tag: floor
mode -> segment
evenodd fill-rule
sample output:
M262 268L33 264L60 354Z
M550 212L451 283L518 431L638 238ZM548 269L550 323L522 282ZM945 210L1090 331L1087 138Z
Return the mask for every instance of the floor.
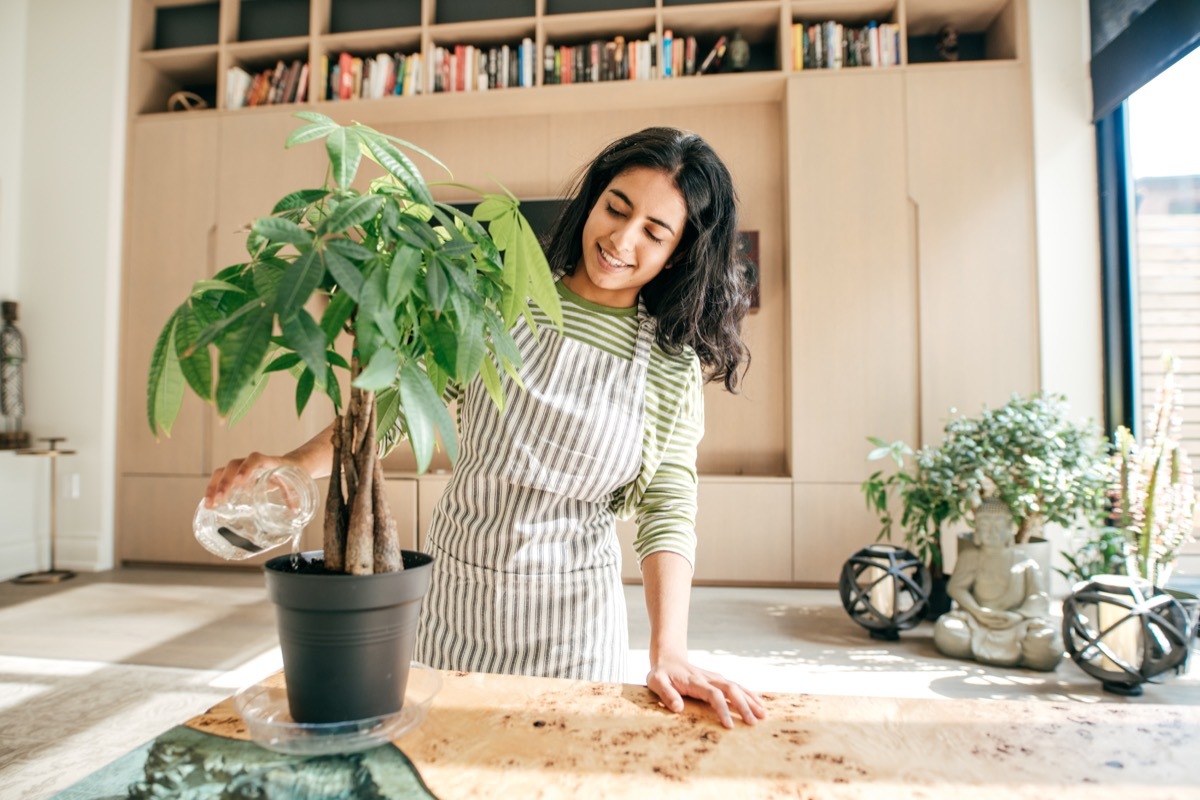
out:
M261 575L251 570L155 569L141 568L82 576L55 586L0 585L0 795L28 800L47 797L149 739L279 668L273 612L265 597ZM1200 668L1147 687L1141 698L1121 698L1101 692L1098 684L1067 659L1052 674L995 668L943 658L933 647L929 623L904 633L896 643L873 642L844 612L835 592L827 590L697 587L693 592L690 642L694 661L758 690L833 695L998 699L1087 703L1200 705ZM645 675L648 632L640 586L629 586L631 675Z

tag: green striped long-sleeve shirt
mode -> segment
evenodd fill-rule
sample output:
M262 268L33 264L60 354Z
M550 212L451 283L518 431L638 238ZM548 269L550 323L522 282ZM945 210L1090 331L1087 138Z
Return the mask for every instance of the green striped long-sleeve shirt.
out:
M651 351L646 382L641 469L633 482L614 491L610 508L619 519L635 519L639 530L633 544L639 563L652 553L666 551L682 555L694 566L696 542L695 525L697 506L697 448L704 431L703 380L698 358L689 347L676 355L668 354L655 344ZM576 295L560 281L557 285L564 317L563 335L591 345L620 358L633 360L639 328L636 308L614 308L598 305ZM401 435L398 423L382 440L385 451L399 442ZM539 325L551 325L548 318L534 307L533 316ZM457 389L448 389L448 398L458 395Z

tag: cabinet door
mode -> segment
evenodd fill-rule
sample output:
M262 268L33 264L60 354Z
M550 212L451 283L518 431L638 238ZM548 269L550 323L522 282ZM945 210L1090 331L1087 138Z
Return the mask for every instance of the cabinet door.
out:
M987 64L970 69L912 70L906 73L908 152L910 193L917 207L920 299L921 439L937 443L951 407L965 414L978 414L985 402L993 407L1005 403L1013 392L1029 393L1038 387L1038 341L1031 117L1028 78L1023 65Z
M321 187L325 175L324 148L320 141L285 149L286 136L301 123L292 116L229 115L220 121L221 162L215 182L219 187L216 245L217 269L247 260L246 232L256 218L269 216L276 202L292 190ZM289 451L322 430L333 419L334 410L328 398L314 392L302 417L297 417L295 402L296 380L285 372L272 374L265 390L246 415L231 428L212 411L212 461L215 467L253 451L275 454ZM308 309L318 319L322 310L314 305ZM343 397L348 397L343 381Z
M209 565L227 565L231 563L204 550L194 538L192 524L193 516L208 483L208 477L126 476L121 480L116 518L116 538L120 561ZM233 562L242 565L256 565L265 559L260 557L243 562Z
M845 561L859 549L875 541L880 526L876 518L866 509L862 494L857 486L844 484L798 484L794 485L794 515L795 537L793 579L797 584L820 586L836 586Z
M791 580L792 542L792 483L785 479L727 478L701 478L696 532L698 542L693 579L697 582L722 583L785 583ZM632 544L638 528L633 522L620 522L617 527L623 553L623 579L639 582L641 576Z
M217 124L215 119L177 119L136 121L132 127L126 225L127 241L122 293L119 425L119 468L122 473L177 474L203 474L208 471L205 448L207 418L204 404L188 390L170 436L156 443L147 423L146 400L148 369L157 337L174 309L186 298L193 283L207 275L212 257L216 188L211 178L217 163Z
M916 281L912 252L903 137L903 83L899 74L842 72L833 77L807 74L789 79L787 95L790 217L789 249L792 312L793 476L801 481L858 483L870 473L867 436L913 441L917 422L917 368Z

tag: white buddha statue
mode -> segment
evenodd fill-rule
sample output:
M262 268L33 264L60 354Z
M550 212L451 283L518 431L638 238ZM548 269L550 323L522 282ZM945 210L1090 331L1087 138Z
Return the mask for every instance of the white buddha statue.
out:
M1025 557L1014 545L1016 526L1006 505L999 500L987 499L975 512L974 548L961 549L946 591L954 602L952 610L938 619L934 633L934 643L944 655L1002 666L1017 666L1046 671L1053 670L1062 658L1063 649L1060 631L1050 618L1046 578L1036 561Z

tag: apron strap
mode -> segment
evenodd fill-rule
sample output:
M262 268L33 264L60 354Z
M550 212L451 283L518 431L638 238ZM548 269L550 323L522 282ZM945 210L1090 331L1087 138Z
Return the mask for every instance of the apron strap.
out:
M656 322L649 314L643 301L639 295L638 302L638 315L639 329L634 358L635 364L640 368L645 368L649 363L652 346L655 339L654 334L656 327Z

